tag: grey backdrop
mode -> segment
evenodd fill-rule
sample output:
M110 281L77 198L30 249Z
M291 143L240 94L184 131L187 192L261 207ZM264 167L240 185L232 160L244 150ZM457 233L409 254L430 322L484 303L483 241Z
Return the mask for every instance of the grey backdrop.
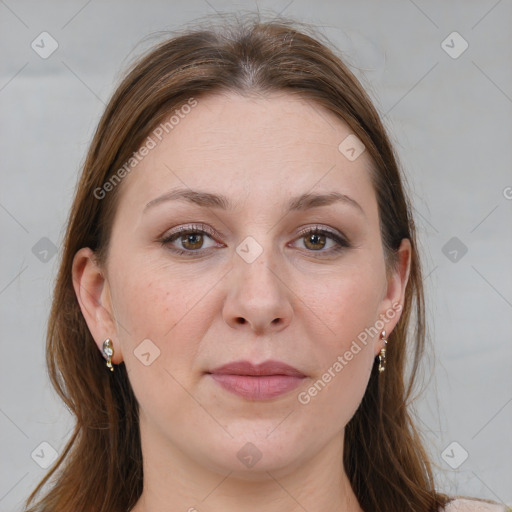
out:
M189 21L218 11L271 10L315 25L339 47L376 102L395 143L408 176L424 257L428 315L435 354L433 376L417 406L419 421L445 492L474 495L512 503L512 343L512 234L511 225L512 193L511 155L512 133L511 1L332 1L278 0L274 2L195 0L188 2L75 0L67 2L0 0L0 34L2 45L0 84L1 123L0 144L1 165L0 220L2 238L0 276L1 339L0 406L0 511L20 510L22 501L44 474L54 452L60 452L73 422L49 385L44 358L45 329L64 225L81 163L96 124L124 66L152 42L137 43L149 33L176 28Z

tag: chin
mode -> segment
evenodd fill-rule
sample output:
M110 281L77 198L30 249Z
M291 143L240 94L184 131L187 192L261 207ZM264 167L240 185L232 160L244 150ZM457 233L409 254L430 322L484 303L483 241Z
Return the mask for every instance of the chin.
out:
M276 436L274 440L268 437L270 430L266 430L260 437L255 435L242 437L235 436L226 443L209 452L208 460L201 458L201 462L220 474L231 473L230 477L245 481L264 481L269 479L269 472L276 476L279 475L283 476L292 471L301 464L301 458L297 448L303 444L298 442L290 444L290 435L286 439L281 436Z

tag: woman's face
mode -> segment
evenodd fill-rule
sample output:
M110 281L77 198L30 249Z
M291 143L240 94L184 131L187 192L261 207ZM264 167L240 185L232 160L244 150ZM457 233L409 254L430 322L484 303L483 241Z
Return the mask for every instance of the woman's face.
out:
M387 279L380 233L376 196L370 180L370 159L366 150L359 156L351 138L341 144L352 132L346 124L313 103L277 93L263 98L221 94L197 99L197 105L158 137L151 135L157 144L124 179L105 268L96 267L87 248L76 254L74 270L75 284L85 318L100 350L105 337L114 340L114 363L124 362L139 405L143 451L171 455L173 459L223 472L234 471L247 478L273 471L287 471L327 449L339 454L344 427L354 414L364 394L375 358L383 346L380 331L390 333L398 320L408 272L409 247L403 241L399 269ZM221 375L214 370L231 362L244 361L257 365L272 360L290 365L299 373L283 377L280 366L262 367L260 376L234 376L248 371L240 366Z

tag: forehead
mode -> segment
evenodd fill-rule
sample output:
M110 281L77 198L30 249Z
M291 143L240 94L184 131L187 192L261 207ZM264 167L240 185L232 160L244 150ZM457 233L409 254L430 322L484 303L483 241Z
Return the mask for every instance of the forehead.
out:
M278 93L262 96L243 96L232 93L218 93L193 100L193 107L171 112L160 125L153 130L147 139L152 147L125 180L122 194L130 202L148 201L177 185L194 189L207 189L233 198L264 197L267 202L309 191L323 192L342 187L358 195L372 193L369 171L372 163L366 151L354 160L350 160L340 149L340 143L354 136L349 126L333 114L314 102L288 94Z

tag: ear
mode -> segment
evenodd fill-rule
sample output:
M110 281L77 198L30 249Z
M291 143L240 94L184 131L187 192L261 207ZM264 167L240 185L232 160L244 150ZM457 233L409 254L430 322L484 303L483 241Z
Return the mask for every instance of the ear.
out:
M397 252L397 260L396 267L392 269L387 278L387 285L381 305L379 319L383 320L385 324L386 338L388 337L395 327L399 320L403 309L406 288L409 278L412 252L410 240L405 238L401 242L400 246ZM376 356L385 345L383 341L379 338L375 346L375 354Z
M121 345L118 341L118 332L113 311L109 285L103 271L98 264L94 252L89 248L82 248L74 256L72 268L72 277L75 293L85 320L98 348L103 356L103 343L106 338L111 338L114 346L114 354L112 358L112 363L119 364L122 360Z

